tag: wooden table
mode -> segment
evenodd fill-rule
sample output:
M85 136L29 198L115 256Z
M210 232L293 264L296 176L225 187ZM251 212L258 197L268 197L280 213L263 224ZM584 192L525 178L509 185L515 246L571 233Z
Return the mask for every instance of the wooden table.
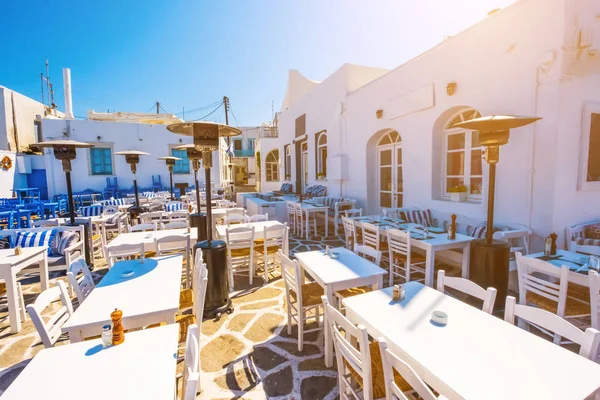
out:
M145 259L143 263L139 260L130 260L117 262L107 273L96 287L74 313L61 330L68 333L71 343L81 342L84 338L95 336L101 333L102 326L111 322L110 315L115 308L123 310L123 325L125 329L138 328L161 322L174 323L175 315L178 310L181 279L182 255L172 255ZM134 270L134 276L125 279L120 275L127 270Z
M386 271L380 268L373 263L342 247L330 250L339 252L340 256L337 260L325 255L322 250L296 253L295 256L304 272L312 276L317 283L322 286L328 299L331 304L336 304L335 293L341 290L363 286L371 286L375 289L383 287L383 277ZM330 368L333 364L333 344L329 329L327 329L327 321L325 321L325 365Z
M549 256L554 258L546 261L559 268L563 265L567 265L569 267L568 280L573 283L587 287L589 287L589 280L587 268L580 272L576 271L589 261L589 256L571 251L563 250L557 250L557 256ZM535 253L527 255L526 257L539 258L545 259L545 255L542 251L541 253Z
M152 399L161 400L174 398L176 391L175 381L177 358L178 334L179 325L173 324L167 326L126 333L124 342L120 345L103 348L99 339L41 350L25 368L3 394L2 400L44 399L49 400L65 400ZM98 380L92 385L90 380L92 376Z
M255 240L264 238L264 227L280 226L284 224L278 221L261 221L259 222L245 223L239 224L229 225L231 226L224 225L220 225L216 227L217 233L222 240L226 240L226 232L228 228L237 228L244 227L248 228L253 227L255 228L255 232L254 236Z
M186 228L178 229L163 230L140 232L135 232L123 233L116 236L107 246L109 248L125 244L139 244L144 243L144 251L156 251L154 240L169 236L189 236L193 244L197 241L197 228L191 226L189 234Z
M469 305L415 281L405 284L406 298L400 302L392 301L392 287L344 299L347 317L354 323L363 324L373 338L385 337L392 351L407 355L411 365L428 384L441 394L451 399L569 399L584 399L600 387L600 365ZM434 309L448 313L448 324L443 326L436 325L429 320Z
M302 211L305 215L305 219L306 239L309 239L309 225L310 217L309 219L311 213L317 214L318 213L324 213L325 237L329 236L328 235L328 221L329 207L324 205L320 204L301 202Z
M14 254L14 249L0 249L0 279L4 280L6 284L9 319L11 333L18 333L21 329L21 320L19 310L19 305L16 276L18 272L24 268L36 263L39 265L40 285L42 291L48 289L49 285L47 254L47 247L22 247L22 254L18 256Z

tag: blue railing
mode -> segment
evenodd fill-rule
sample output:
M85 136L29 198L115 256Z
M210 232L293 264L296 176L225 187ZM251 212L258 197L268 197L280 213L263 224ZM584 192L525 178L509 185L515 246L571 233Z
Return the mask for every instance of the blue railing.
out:
M234 150L234 157L254 157L255 155L254 150L251 150L247 149L245 150Z

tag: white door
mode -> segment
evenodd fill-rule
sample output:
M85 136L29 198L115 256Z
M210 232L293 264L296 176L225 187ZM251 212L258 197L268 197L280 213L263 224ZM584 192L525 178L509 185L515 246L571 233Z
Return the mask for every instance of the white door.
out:
M378 187L379 195L378 199L379 205L379 209L384 208L394 208L403 206L403 187L402 164L402 148L399 135L393 131L391 137L387 135L380 141L387 144L378 146Z

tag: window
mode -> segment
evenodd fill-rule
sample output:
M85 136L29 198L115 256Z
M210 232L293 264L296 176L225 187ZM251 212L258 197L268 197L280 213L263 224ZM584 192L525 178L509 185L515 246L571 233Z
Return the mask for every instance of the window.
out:
M111 148L91 148L90 151L91 175L113 175L113 170Z
M582 135L580 163L579 185L579 189L586 190L596 190L600 189L600 104L587 103L584 108L582 127Z
M255 140L254 138L250 138L249 140L248 138L248 150L250 150L254 151L255 147Z
M242 151L242 140L238 139L234 139L234 150Z
M291 179L291 146L286 144L285 149L285 162L284 167L285 177L286 181Z
M327 135L325 131L318 136L317 143L317 177L321 177L325 178L327 175Z
M467 109L454 116L446 126L444 142L444 166L443 193L448 194L450 188L460 185L466 185L469 197L480 199L482 190L482 159L481 148L478 132L455 127L456 124L476 118L481 117L480 113L472 109Z
M303 114L295 120L295 137L299 137L305 134L306 132L306 114Z
M37 143L38 142L42 142L43 140L42 132L41 121L36 120L35 122L34 120L34 137Z
M187 150L177 149L171 149L171 155L175 157L181 158L181 160L177 160L173 168L173 174L190 174L190 165L187 153Z
M274 150L268 153L265 161L266 167L265 165L266 171L265 169L266 175L266 181L268 182L279 181L278 175L279 159L279 150Z

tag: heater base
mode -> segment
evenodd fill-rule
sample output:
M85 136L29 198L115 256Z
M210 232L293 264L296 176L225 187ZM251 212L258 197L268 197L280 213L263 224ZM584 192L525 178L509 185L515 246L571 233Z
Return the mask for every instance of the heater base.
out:
M485 238L471 241L470 264L470 280L471 280L484 288L493 287L497 290L496 300L494 310L503 310L505 306L504 300L506 297L508 289L510 256L510 245L502 241L494 241L489 245Z
M197 243L194 247L194 253L198 250L202 251L203 262L206 263L208 271L208 278L203 318L219 318L225 312L231 313L233 310L229 296L229 283L227 261L227 247L225 242L220 240L206 240Z

